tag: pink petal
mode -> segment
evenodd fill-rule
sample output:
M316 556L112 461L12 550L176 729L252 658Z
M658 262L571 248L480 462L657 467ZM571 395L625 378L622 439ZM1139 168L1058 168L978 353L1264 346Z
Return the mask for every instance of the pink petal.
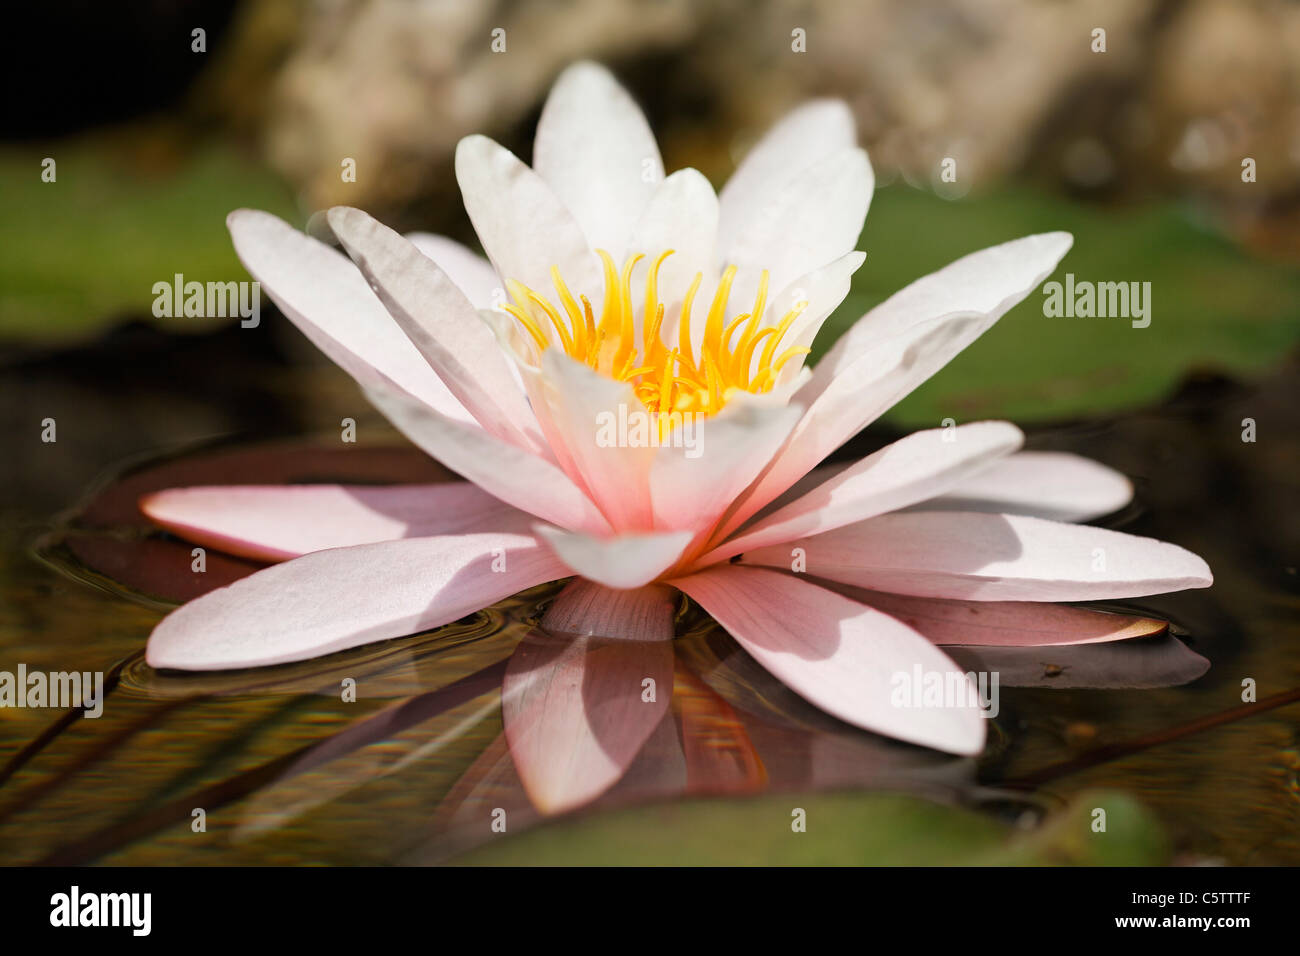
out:
M308 659L379 640L411 634L448 623L529 587L566 576L568 571L549 550L528 535L478 534L398 540L316 552L266 569L179 607L155 627L147 646L147 662L156 669L211 670L261 666Z
M356 267L343 255L268 213L241 208L226 218L238 257L282 312L322 351L366 388L383 387L399 390L458 422L473 423L472 419L379 302Z
M232 554L268 562L282 561L315 551L403 538L426 537L444 534L499 532L527 534L536 520L466 481L431 484L383 486L358 485L206 486L167 489L144 496L139 507L152 521L187 540Z
M421 232L407 233L406 238L437 265L464 294L477 309L491 309L504 294L504 284L487 259L460 243L442 235Z
M565 532L538 524L534 532L548 543L562 561L576 574L610 588L617 589L639 588L653 581L676 563L694 536L688 531L654 534L627 534L606 538Z
M385 307L458 400L488 432L499 438L544 455L546 448L529 405L492 330L479 317L472 303L428 257L397 233L356 208L334 207L328 213L329 224Z
M617 260L624 255L629 233L665 174L654 136L639 107L606 69L592 62L579 62L567 68L553 86L538 123L534 145L534 168L579 223L591 248L606 248ZM647 254L661 250L633 249Z
M1055 646L1088 644L1148 637L1168 631L1168 623L1157 619L1041 602L962 601L900 595L842 586L836 589L856 600L885 612L909 625L938 645L1029 646Z
M647 476L656 449L626 441L618 434L618 422L646 413L630 384L605 377L557 349L548 349L542 357L543 374L537 384L546 407L538 410L540 416L549 416L550 433L563 442L565 454L558 456L561 461L569 461L590 492L592 500L617 531L649 530L653 525Z
M949 675L960 670L929 641L899 620L793 576L723 565L671 582L703 606L735 639L769 671L810 702L837 717L862 728L951 753L976 754L984 748L985 728L979 709L966 700L947 706L895 706L895 691L901 678L909 678L917 666L925 673Z
M500 440L478 427L467 427L391 393L376 390L369 393L369 398L402 433L430 455L497 498L563 528L597 533L610 531L608 523L585 493L558 467L512 444Z
M978 422L950 429L942 428L916 432L884 448L844 470L795 501L764 518L702 559L702 563L721 561L746 551L824 532L929 499L1020 447L1024 435L1013 424L1002 422Z
M548 608L541 624L549 633L573 636L592 636L642 641L666 640L672 637L672 620L676 604L674 592L665 586L655 585L629 590L613 590L592 582L578 578L569 582Z
M1023 451L1003 459L940 495L916 506L920 510L980 511L1019 514L1071 522L1086 521L1112 513L1126 506L1133 497L1133 485L1123 474L1102 464L1074 454L1058 452Z
M1203 559L1173 544L1099 528L1054 522L1026 516L941 511L887 514L820 535L745 553L743 562L790 568L792 549L803 549L809 575L876 590L919 596L985 601L1073 601L1132 597L1210 586L1213 577Z
M777 404L739 393L717 415L685 424L672 434L682 440L662 446L655 455L649 486L656 527L704 531L712 527L723 512L772 459L794 427L803 411L799 407Z
M596 592L587 587L581 595L581 611L600 621L600 627L617 632L615 637L556 635L538 631L523 640L509 661L502 694L505 732L518 774L534 805L545 814L561 813L596 799L622 776L667 713L673 690L672 605L666 598L666 589L656 588L651 595L613 591ZM655 639L626 639L632 632ZM652 626L646 616L647 607L652 608ZM570 619L569 610L556 613ZM556 603L568 600L562 592ZM618 618L627 615L626 626Z

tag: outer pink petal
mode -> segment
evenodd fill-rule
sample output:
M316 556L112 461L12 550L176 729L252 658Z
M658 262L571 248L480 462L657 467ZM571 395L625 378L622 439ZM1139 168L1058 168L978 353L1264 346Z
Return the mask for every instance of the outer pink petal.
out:
M505 292L503 283L487 259L460 243L442 235L420 232L406 234L407 239L436 264L456 285L477 309L491 309L500 297L504 297Z
M1024 436L1013 424L1002 422L978 422L951 429L940 428L916 432L868 456L731 539L703 558L702 563L721 561L745 551L824 532L926 500L1019 448Z
M264 570L186 604L169 614L154 630L148 642L147 661L152 667L188 670L212 670L259 666L307 659L375 641L414 633L453 621L528 587L567 576L568 570L550 551L528 535L479 534L398 540L316 552Z
M593 582L577 578L568 583L547 609L541 624L549 633L573 636L592 636L640 641L666 640L672 636L672 621L676 604L675 593L665 586L655 585L629 590L613 590Z
M792 549L802 550L808 575L872 589L916 596L988 601L1073 601L1132 597L1210 586L1213 577L1206 563L1193 553L1169 543L1100 528L1055 522L1025 516L956 512L911 512L888 514L810 538L746 552L743 562L790 568Z
M539 525L534 532L547 542L564 563L576 574L612 589L626 589L639 588L653 581L676 563L694 536L689 531L649 534L627 534L605 538L565 532Z
M569 620L575 611L600 621L603 628L617 632L615 637L557 635L540 632L523 639L508 664L502 692L505 732L518 774L534 805L544 813L560 813L594 800L621 777L666 715L673 689L672 604L662 587L639 592L594 591L586 586L577 597L579 608L557 610L556 615ZM562 604L571 601L567 590L555 600ZM627 639L632 632L644 639ZM626 627L618 621L626 615Z
M155 523L190 541L254 560L278 562L316 551L402 538L425 537L444 534L497 532L528 533L535 518L510 506L468 482L447 482L432 484L384 486L356 485L208 486L167 489L144 496L139 507Z
M1027 646L1055 646L1097 643L1155 636L1168 630L1168 623L1157 619L1041 602L977 602L908 596L840 586L837 590L856 600L885 612L909 625L938 645Z
M384 387L403 392L454 420L473 424L472 419L393 320L352 263L339 252L302 233L269 213L241 208L226 218L238 257L284 314L320 349L365 388Z
M806 699L835 716L865 729L951 753L975 754L983 750L985 722L976 706L895 706L895 690L901 677L910 677L918 665L924 673L950 674L961 670L920 633L888 615L790 575L724 565L669 582L694 598L763 666Z
M327 216L331 227L390 314L460 402L487 431L501 439L545 455L546 448L531 409L496 337L461 290L426 256L404 238L360 210L347 207L333 207Z
M1112 513L1126 506L1133 497L1133 485L1123 474L1097 462L1074 454L1058 452L1022 451L999 461L939 496L917 505L918 510L982 511L1028 515L1062 521L1086 521Z
M558 467L514 445L498 439L477 427L468 427L415 404L396 394L375 390L369 394L370 399L402 433L428 454L498 498L549 522L568 529L600 533L610 531L608 523L587 495Z

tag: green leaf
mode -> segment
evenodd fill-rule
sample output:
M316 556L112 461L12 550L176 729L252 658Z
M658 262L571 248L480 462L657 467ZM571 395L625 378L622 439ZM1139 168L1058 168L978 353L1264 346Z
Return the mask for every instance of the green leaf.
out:
M1073 232L1076 242L1053 277L1074 273L1076 280L1151 282L1151 325L1135 329L1126 318L1045 318L1042 291L1032 293L979 340L888 414L894 422L911 426L937 426L945 416L961 421L1001 416L1023 422L1110 412L1154 402L1165 396L1192 367L1206 366L1245 376L1271 368L1300 337L1300 275L1293 268L1254 259L1220 235L1197 225L1184 207L1168 202L1115 209L1088 205L1026 189L1011 189L954 202L897 184L877 191L859 247L868 254L849 296L817 338L814 360L859 316L908 283L967 253L1027 234L1057 230Z
M1150 865L1162 862L1166 854L1164 838L1150 814L1122 793L1085 793L1041 827L1026 831L976 811L893 793L777 794L748 799L693 800L599 813L556 821L515 835L502 836L453 862L474 865L971 865L1009 864ZM1106 810L1106 832L1093 830L1094 809ZM806 812L806 832L792 829L796 807Z
M0 337L39 337L43 342L85 334L127 316L151 315L154 282L171 280L176 273L201 282L249 279L235 255L224 223L228 212L243 205L265 209L292 220L297 216L288 190L268 170L225 148L205 147L183 158L146 159L153 154L143 147L128 155L88 140L35 148L9 148L0 152L0 243L6 251L0 259ZM184 317L158 320L179 331L212 321ZM56 161L56 181L43 183L41 161L48 156Z

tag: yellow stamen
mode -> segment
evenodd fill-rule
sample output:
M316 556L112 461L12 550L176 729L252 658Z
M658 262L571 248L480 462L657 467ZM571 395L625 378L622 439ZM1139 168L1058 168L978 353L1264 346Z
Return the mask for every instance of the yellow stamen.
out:
M790 327L808 305L802 301L774 323L766 321L769 275L762 271L752 309L727 320L727 305L738 268L726 267L704 318L704 334L698 348L692 340L691 311L704 276L697 272L682 299L675 348L670 348L663 336L668 303L660 301L659 277L662 265L673 250L665 250L649 260L639 314L634 308L632 282L635 267L646 255L638 254L628 257L619 269L607 251L598 250L605 284L599 320L587 295L574 296L555 266L549 271L559 305L513 279L506 282L511 301L502 307L517 320L540 351L556 346L570 357L615 380L629 382L638 400L658 414L661 432L671 431L685 414L715 414L740 392L756 394L772 390L785 365L811 350L798 345L776 353Z

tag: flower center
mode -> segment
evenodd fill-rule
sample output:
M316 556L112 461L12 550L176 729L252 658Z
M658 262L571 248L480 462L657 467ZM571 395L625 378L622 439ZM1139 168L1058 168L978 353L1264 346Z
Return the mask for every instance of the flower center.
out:
M761 274L753 309L728 319L725 310L737 267L726 268L703 321L703 335L698 350L692 342L692 306L704 275L697 273L683 298L673 346L664 336L665 305L659 301L657 284L660 267L673 250L667 250L652 261L645 279L639 341L633 303L632 272L644 254L630 256L619 271L608 252L597 250L604 267L604 297L599 320L585 295L575 299L555 266L550 272L560 307L516 280L506 280L512 301L503 306L528 333L541 351L558 344L568 356L615 380L630 382L639 400L651 413L691 413L705 415L716 414L737 391L759 394L772 390L785 363L811 350L800 345L781 349L782 338L809 303L801 301L774 322L764 323L769 277L765 269Z

